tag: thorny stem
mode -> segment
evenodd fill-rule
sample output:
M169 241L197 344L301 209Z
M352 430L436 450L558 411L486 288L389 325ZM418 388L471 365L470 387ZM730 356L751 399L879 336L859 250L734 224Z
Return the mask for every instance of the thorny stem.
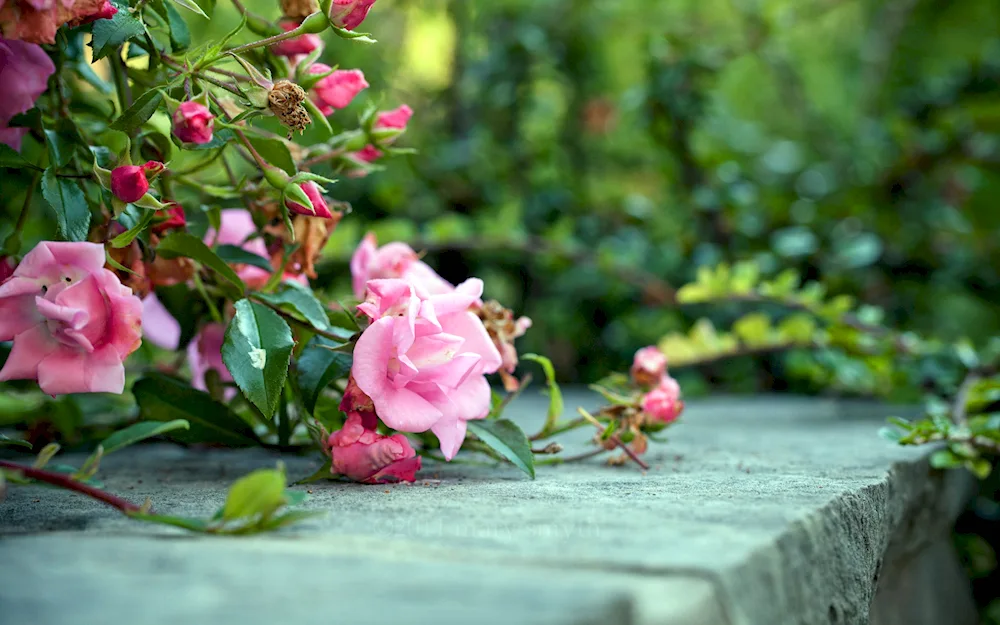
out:
M236 54L257 48L271 45L306 34L306 31L300 27L299 28L266 38L229 49L224 52L227 54Z
M28 478L77 492L98 500L126 514L143 511L141 507L109 493L75 480L69 475L47 471L7 461L0 460L0 467L17 472Z

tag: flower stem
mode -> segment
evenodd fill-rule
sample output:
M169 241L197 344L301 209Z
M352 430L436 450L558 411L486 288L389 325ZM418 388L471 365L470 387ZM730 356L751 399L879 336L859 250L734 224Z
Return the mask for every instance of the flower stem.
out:
M0 467L17 472L28 478L62 488L77 492L98 500L125 513L140 512L142 508L121 498L73 479L70 475L47 471L7 461L0 460Z
M26 222L35 189L39 184L43 172L38 171L34 176L32 182L27 190L23 204L13 230L4 242L3 254L9 256L16 255L20 250L21 242L20 235Z
M301 27L283 33L252 42L226 50L225 54L231 53L236 54L257 48L271 45L306 34L306 31Z

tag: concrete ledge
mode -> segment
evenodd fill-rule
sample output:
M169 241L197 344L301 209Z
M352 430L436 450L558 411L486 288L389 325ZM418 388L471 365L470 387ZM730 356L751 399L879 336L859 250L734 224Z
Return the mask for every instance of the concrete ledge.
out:
M281 534L244 539L191 537L172 530L134 523L84 498L52 490L14 488L0 508L0 622L21 625L134 623L140 625L184 623L422 623L723 625L842 624L970 625L977 622L968 588L947 538L950 527L970 492L971 477L929 470L923 451L895 448L876 436L888 411L874 405L791 398L743 398L693 402L669 445L652 447L650 472L588 464L543 468L533 483L511 468L428 463L417 484L376 487L345 484L314 484L308 505L330 514ZM129 449L106 460L101 475L107 488L138 502L150 496L159 510L205 516L221 505L228 482L249 470L273 464L276 456L260 451L186 450L167 444ZM512 417L529 426L544 414L543 398L527 396L512 405ZM318 465L315 458L284 458L293 477L307 475ZM592 403L590 396L568 393L567 406ZM560 440L572 451L586 436Z

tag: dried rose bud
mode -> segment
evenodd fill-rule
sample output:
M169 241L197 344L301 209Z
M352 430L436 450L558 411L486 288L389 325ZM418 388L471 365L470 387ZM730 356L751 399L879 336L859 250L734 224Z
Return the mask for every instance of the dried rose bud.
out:
M280 4L283 14L287 17L293 19L302 19L320 10L316 0L280 0Z
M311 122L311 118L306 110L302 105L306 98L306 94L301 87L287 80L280 80L274 84L268 95L268 104L271 111L278 117L280 122L289 129L289 139L295 131L303 132Z

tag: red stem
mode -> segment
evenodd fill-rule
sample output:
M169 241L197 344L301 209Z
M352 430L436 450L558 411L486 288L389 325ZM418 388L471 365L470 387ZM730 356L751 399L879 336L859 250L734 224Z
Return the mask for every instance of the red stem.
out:
M98 500L125 513L142 511L140 507L116 496L73 479L70 475L47 471L7 461L0 460L0 467L21 473L28 478L77 492Z

